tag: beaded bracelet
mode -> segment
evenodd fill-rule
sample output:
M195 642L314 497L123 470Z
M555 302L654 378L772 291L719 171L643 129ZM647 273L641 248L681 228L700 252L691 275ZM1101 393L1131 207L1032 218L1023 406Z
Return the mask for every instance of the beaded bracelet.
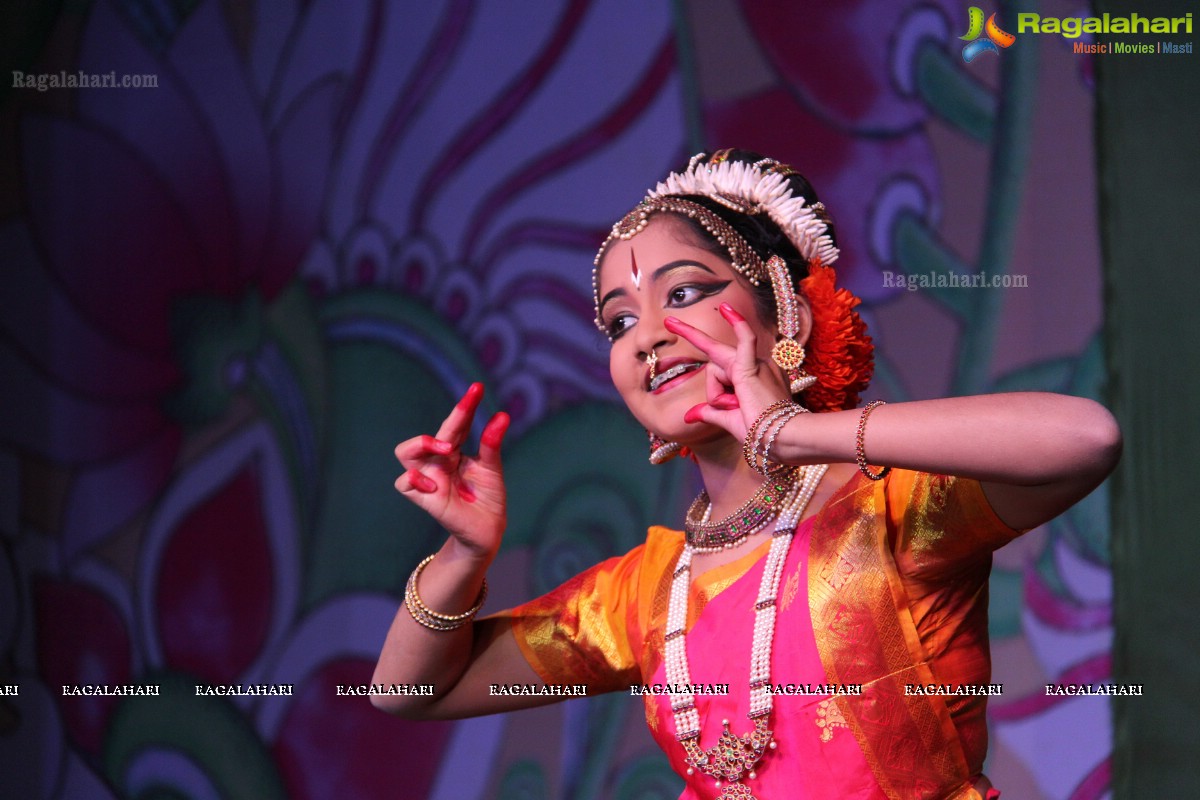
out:
M427 628L437 631L452 631L469 623L482 607L488 594L487 582L485 577L475 605L467 611L456 615L447 615L436 612L427 607L420 598L417 589L417 581L421 572L434 558L436 554L431 554L418 564L410 576L406 585L404 597L405 606L415 621Z
M757 471L755 445L758 438L758 431L764 420L792 401L786 399L775 402L762 411L750 426L743 442L743 457L750 466Z
M793 403L773 414L759 430L754 445L756 452L761 451L758 468L760 473L766 476L786 466L770 461L770 451L778 434L787 423L794 417L807 410L798 404Z
M764 409L750 427L743 443L743 456L751 468L765 476L774 470L768 458L770 449L779 431L791 418L807 410L790 399L784 399L776 402ZM769 440L764 449L763 442L769 436ZM776 470L784 465L775 465Z
M884 400L873 400L863 408L858 423L856 437L856 461L860 471L870 479L876 481L881 480L890 470L890 466L883 467L878 473L872 472L866 458L864 445L866 424L869 416L874 409L885 404Z
M762 451L762 474L766 475L769 469L771 451L778 435L790 420L803 413L808 413L808 409L798 404L794 404L779 416L777 423L773 422L765 444Z

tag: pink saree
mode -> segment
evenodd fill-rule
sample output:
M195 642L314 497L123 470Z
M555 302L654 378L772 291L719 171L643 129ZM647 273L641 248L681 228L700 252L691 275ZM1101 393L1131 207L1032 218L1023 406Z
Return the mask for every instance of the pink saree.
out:
M779 749L765 755L749 787L759 799L815 797L965 800L996 797L980 774L987 747L986 697L912 696L907 684L985 684L991 679L987 637L987 583L992 551L1019 534L995 517L977 481L893 469L885 481L873 482L856 475L797 530L783 573L772 653L772 684L811 686L814 692L776 695L771 721ZM671 574L683 544L682 533L654 526L643 545L584 572L544 596L502 613L529 664L547 684L588 683L590 694L664 682L663 639ZM687 642L692 682L729 684L729 696L697 695L702 747L712 747L726 718L737 735L747 733L748 676L754 598L764 565L765 545L737 560L694 577L689 607ZM717 797L712 778L687 775L666 695L643 696L650 731L688 786L681 800ZM818 685L863 685L862 695L815 694Z
M813 521L809 518L797 529L782 576L771 668L772 684L794 693L775 695L770 723L778 748L768 752L758 766L756 779L744 781L757 798L842 798L846 800L886 800L839 708L835 696L799 693L826 687L825 674L819 658L803 587L808 585L806 556ZM729 695L699 695L695 700L702 724L700 746L706 750L717 742L724 718L731 720L731 731L740 736L753 728L747 717L749 668L754 603L765 562L765 547L727 566L741 572L748 557L754 564L726 588L704 603L702 614L688 627L687 648L693 683L729 683ZM688 777L683 748L676 740L668 695L644 696L651 731L677 773L684 777L688 785L680 800L708 800L720 794L712 778L698 772ZM699 575L694 581L688 608L696 607L728 577L726 568ZM650 683L666 684L665 669L660 662Z

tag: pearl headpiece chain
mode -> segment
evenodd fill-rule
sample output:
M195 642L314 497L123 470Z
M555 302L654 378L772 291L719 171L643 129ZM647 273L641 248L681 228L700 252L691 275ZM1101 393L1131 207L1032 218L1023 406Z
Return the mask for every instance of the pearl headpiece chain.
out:
M774 530L754 609L755 617L750 665L750 709L748 716L755 725L750 732L739 737L731 732L729 720L722 720L723 731L716 745L704 751L699 747L700 721L693 692L683 692L670 696L676 736L685 749L689 775L699 770L716 779L717 787L723 789L719 800L755 800L743 781L757 779L755 768L765 753L778 747L768 726L773 703L770 687L771 656L776 615L776 605L782 573L796 528L828 467L824 464L802 468L803 477L790 487ZM665 670L668 684L687 687L692 685L686 647L686 630L688 599L691 582L690 566L695 550L686 543L675 567L669 600L665 639Z
M594 259L592 278L595 312L595 324L602 333L609 335L600 317L599 266L605 253L614 240L629 240L645 229L653 215L664 212L673 213L693 219L705 228L729 253L732 268L755 286L771 278L767 268L757 253L735 229L719 216L703 206L686 199L674 197L647 198L613 225L609 235L599 249Z

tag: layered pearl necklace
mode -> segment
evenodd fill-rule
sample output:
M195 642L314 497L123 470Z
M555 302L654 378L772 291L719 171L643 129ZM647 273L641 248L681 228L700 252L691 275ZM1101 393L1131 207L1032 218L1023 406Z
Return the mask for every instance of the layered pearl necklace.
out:
M768 749L773 750L778 746L768 725L773 699L770 689L770 671L777 598L782 572L796 527L829 465L815 465L799 470L785 497L774 531L757 598L750 664L750 708L748 716L754 723L753 731L740 737L730 732L730 720L722 720L723 731L716 745L706 751L699 747L700 723L693 692L687 691L670 695L676 735L687 755L688 775L694 774L697 769L716 779L717 787L723 789L719 800L756 800L742 781L744 777L753 781L757 776L754 768ZM684 546L675 568L669 601L665 639L665 673L669 684L686 688L692 685L686 650L686 627L691 563L695 550L690 543Z

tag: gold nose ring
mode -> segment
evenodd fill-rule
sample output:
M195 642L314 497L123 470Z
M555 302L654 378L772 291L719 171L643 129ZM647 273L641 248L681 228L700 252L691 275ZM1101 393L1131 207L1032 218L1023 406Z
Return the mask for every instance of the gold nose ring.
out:
M649 366L649 378L652 382L656 376L656 369L658 357L654 349L652 349L650 354L647 358L647 362Z

